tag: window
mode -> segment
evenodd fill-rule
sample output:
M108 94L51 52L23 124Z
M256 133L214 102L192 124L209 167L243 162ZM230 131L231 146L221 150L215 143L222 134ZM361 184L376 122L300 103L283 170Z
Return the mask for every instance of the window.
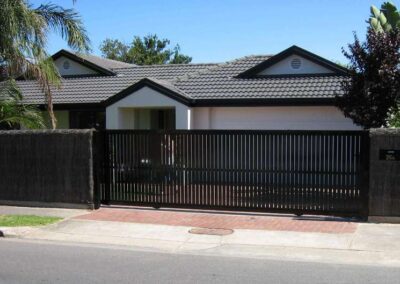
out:
M70 128L73 129L89 129L94 128L98 130L106 129L105 128L105 112L103 111L71 111L70 114Z

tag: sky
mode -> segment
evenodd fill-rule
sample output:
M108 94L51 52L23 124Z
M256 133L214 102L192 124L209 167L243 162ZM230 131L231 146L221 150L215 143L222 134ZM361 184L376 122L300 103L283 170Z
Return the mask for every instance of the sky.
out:
M293 45L297 45L328 59L345 63L345 59L340 49L353 41L353 31L362 39L365 35L370 5L380 6L383 1L371 0L140 0L77 0L75 4L70 0L29 0L35 6L49 1L67 8L73 8L80 13L92 43L93 54L101 55L99 48L102 41L107 38L118 39L129 44L135 36L143 36L156 33L160 38L169 38L172 45L179 44L183 53L193 57L193 63L223 62L251 54L275 54ZM48 51L54 53L62 48L68 49L67 45L56 33L49 36ZM393 1L399 8L400 0Z

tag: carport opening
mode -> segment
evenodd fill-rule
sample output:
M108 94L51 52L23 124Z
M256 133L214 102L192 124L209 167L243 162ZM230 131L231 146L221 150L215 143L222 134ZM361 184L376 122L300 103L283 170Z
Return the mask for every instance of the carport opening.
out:
M175 108L120 108L121 120L121 124L122 128L127 129L150 130L174 130L176 127L176 113Z

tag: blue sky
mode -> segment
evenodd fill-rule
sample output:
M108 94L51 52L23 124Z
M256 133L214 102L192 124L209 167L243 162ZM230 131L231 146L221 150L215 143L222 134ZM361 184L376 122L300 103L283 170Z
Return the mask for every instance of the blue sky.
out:
M364 22L368 18L370 4L380 6L383 1L370 0L167 0L148 0L144 1L130 0L78 0L74 6L71 0L53 0L52 2L68 8L73 7L81 14L92 42L93 53L100 56L99 45L106 38L117 38L129 44L135 35L142 36L155 32L159 37L170 39L172 44L180 43L182 52L193 57L193 62L221 62L252 54L274 54L294 44L316 53L328 59L346 62L341 52L341 47L352 41L354 30L362 39L368 25ZM52 35L49 39L48 49L52 53L67 46L58 36ZM37 6L48 1L34 0L29 2ZM399 0L392 1L399 7Z

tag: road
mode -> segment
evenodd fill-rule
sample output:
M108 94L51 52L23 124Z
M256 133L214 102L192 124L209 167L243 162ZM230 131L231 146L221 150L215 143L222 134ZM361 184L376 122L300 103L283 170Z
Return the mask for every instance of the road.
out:
M6 239L0 239L0 283L119 283L320 283L399 283L400 275L400 269L387 267L329 264L285 261L281 260L259 259L163 253L136 250L129 248L67 244Z

